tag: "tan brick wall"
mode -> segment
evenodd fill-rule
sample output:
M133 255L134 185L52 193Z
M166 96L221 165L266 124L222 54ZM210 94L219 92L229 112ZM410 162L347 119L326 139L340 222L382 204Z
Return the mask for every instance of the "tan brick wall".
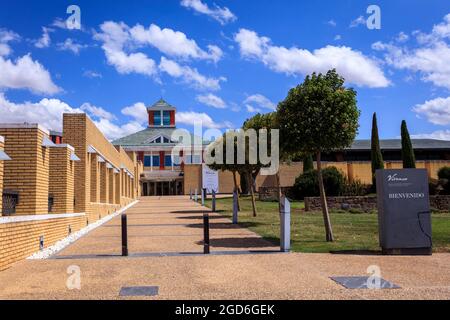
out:
M198 193L199 194L200 194L200 190L202 186L202 167L201 165L191 164L186 164L184 167L184 191L185 195L189 195L191 189L193 195L195 191L195 189L197 189Z
M5 140L5 152L13 159L4 163L4 190L10 190L19 192L19 202L16 208L16 215L41 214L46 214L48 210L49 166L49 148L42 147L43 138L48 134L34 125L25 125L20 128L0 127L0 135L4 136Z
M90 187L91 185L90 201L93 202L100 202L100 164L98 161L98 156L95 154L91 154L91 164L90 168L91 172L91 180Z
M108 179L109 185L108 189L109 195L108 199L110 204L116 204L115 197L115 183L114 170L112 169L108 169Z
M4 161L0 160L0 217L2 214L2 201L1 197L3 193L3 162ZM3 137L0 137L0 151L2 151L4 150L4 146Z
M85 217L73 217L69 218L62 218L37 221L22 222L12 223L0 224L0 271L6 269L12 264L29 256L34 253L39 251L39 240L40 236L44 236L44 243L45 247L51 246L61 239L68 236L69 225L71 226L72 232L76 232L85 226Z
M106 167L106 163L102 162L104 163L100 163L100 202L103 203L109 203L109 179L108 168Z
M50 161L49 184L49 195L52 195L54 199L54 205L51 213L74 213L74 208L73 202L74 196L74 162L70 160L71 155L73 151L69 146L64 147L60 146L50 148Z

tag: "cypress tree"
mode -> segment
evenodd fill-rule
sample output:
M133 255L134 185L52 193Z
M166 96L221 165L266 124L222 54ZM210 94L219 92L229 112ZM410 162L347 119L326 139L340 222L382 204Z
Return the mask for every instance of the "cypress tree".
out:
M401 129L401 133L402 151L401 149L403 164L403 168L416 168L415 157L409 133L407 127L406 121L404 119L402 122Z
M374 188L376 184L375 178L375 174L376 170L380 169L384 169L384 163L381 151L377 124L377 120L376 113L374 113L373 116L372 126L371 145L371 157L372 179L373 184Z
M313 158L311 154L308 154L308 155L304 157L303 162L303 173L314 170Z

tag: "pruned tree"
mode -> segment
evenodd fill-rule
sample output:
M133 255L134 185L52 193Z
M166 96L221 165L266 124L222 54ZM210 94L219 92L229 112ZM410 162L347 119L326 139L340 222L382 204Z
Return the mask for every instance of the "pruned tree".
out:
M310 154L303 156L303 173L308 172L314 170L314 167L313 158L311 154Z
M403 163L403 168L416 168L416 164L414 152L412 144L408 130L407 125L405 120L403 120L401 126L401 143L402 147L401 152Z
M290 90L286 99L278 105L277 114L280 131L280 149L292 154L302 152L316 155L319 188L327 241L334 241L333 232L329 215L322 175L321 157L322 153L345 148L351 145L355 138L359 127L358 122L360 112L357 106L356 91L351 88L346 88L344 84L345 80L337 74L336 70L331 70L325 75L315 73L306 77L303 83Z
M377 169L384 169L384 163L381 151L378 130L376 113L374 113L373 116L372 123L371 146L371 158L372 180L373 188L375 191L376 181L376 176L375 174Z

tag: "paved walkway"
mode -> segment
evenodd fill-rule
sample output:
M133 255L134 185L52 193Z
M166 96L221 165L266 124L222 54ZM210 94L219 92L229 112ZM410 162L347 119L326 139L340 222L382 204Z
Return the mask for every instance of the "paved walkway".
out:
M211 242L213 255L207 256L202 255L202 213L208 210L184 197L169 197L165 198L144 198L128 212L130 257L120 258L120 217L115 218L65 249L52 259L46 260L21 261L0 274L0 299L119 299L119 290L125 286L159 286L159 295L150 299L432 299L439 298L450 299L450 254L436 254L431 257L384 257L380 256L282 253L273 253L277 248L246 229L231 225L230 221L217 215L211 215ZM394 290L348 290L329 280L330 276L364 276L370 265L378 265L384 278L402 287ZM66 285L69 275L67 271L70 266L78 266L81 272L81 290L69 290Z

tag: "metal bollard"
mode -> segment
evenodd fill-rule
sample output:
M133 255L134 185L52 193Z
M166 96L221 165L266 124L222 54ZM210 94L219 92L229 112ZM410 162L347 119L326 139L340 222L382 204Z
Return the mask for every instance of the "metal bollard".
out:
M195 189L194 201L197 202L198 202L198 191L199 190Z
M206 212L203 217L204 227L204 254L210 254L210 246L209 225L209 216Z
M290 203L288 199L283 195L280 200L280 250L283 252L290 252L290 236L291 222Z
M215 190L212 190L212 212L216 212L216 194Z
M238 196L237 191L234 191L233 194L233 220L232 218L233 224L238 224Z
M190 200L194 199L193 198L192 193L192 189L189 190Z
M205 198L206 193L206 189L202 189L201 192L201 203L203 207L205 204L205 200L206 196Z
M122 213L121 218L122 244L122 256L128 256L128 248L127 229L127 215Z

